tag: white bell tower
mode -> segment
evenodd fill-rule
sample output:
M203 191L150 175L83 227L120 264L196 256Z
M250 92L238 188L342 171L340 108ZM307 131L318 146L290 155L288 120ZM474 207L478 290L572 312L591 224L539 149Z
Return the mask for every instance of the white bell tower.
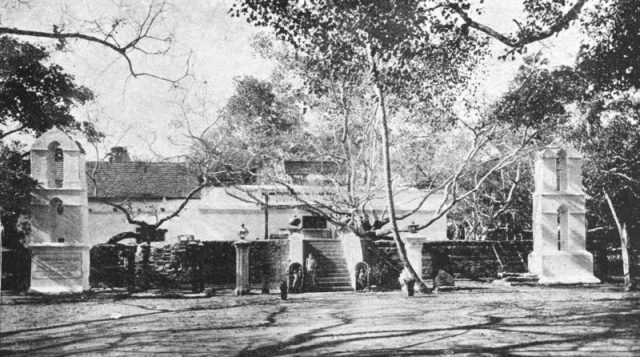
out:
M32 252L31 282L30 291L41 293L64 293L79 292L89 289L89 247L84 245L88 230L88 208L84 151L77 142L55 127L42 135L31 146L31 176L38 181L39 186L35 193L30 207L31 231L29 238L29 246Z
M528 264L530 272L538 275L540 284L558 284L597 283L601 282L593 274L593 255L586 250L586 225L585 196L582 185L582 155L574 149L569 148L550 148L540 152L535 165L535 190L533 194L533 251L529 256Z

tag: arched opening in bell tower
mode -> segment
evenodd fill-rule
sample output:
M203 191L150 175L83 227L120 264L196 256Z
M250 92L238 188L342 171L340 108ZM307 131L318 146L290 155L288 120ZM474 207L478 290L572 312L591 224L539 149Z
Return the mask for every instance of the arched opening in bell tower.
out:
M59 188L63 187L64 173L64 154L58 142L55 141L50 143L48 147L47 164L47 179L48 187Z
M567 187L567 163L566 154L565 150L562 149L558 151L556 159L556 191L565 191Z

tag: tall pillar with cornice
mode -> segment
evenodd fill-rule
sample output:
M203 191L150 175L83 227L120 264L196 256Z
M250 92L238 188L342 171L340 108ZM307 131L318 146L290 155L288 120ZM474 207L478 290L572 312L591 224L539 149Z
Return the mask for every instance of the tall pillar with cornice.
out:
M569 148L550 148L539 153L535 166L535 190L533 196L533 251L529 256L528 264L530 272L538 275L540 284L560 284L597 283L601 282L593 274L593 255L586 250L586 224L585 195L582 185L582 155L574 149Z
M30 211L31 232L29 238L29 246L32 253L31 278L30 291L44 294L75 293L89 289L89 247L84 244L88 233L88 207L84 151L78 143L59 129L53 128L37 138L31 148L31 176L38 181L38 187L33 196Z

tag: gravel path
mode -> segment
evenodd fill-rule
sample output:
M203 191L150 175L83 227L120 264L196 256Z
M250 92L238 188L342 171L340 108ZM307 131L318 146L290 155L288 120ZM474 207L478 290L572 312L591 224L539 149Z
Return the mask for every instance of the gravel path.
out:
M476 283L462 282L458 291L406 298L395 292L373 293L318 293L294 295L282 302L277 295L253 295L237 298L227 294L210 298L182 299L92 299L76 302L43 302L4 296L0 310L0 355L43 355L60 356L83 355L127 356L150 355L263 356L310 355L348 356L353 355L378 356L465 355L474 356L539 356L640 356L640 293L625 293L613 286L559 288L527 287L507 287Z

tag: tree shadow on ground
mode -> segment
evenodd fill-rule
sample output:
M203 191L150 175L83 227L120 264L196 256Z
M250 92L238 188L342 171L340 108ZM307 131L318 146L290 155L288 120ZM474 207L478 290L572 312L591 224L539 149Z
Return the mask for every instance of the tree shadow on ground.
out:
M609 339L618 339L628 341L621 346L628 347L627 355L640 355L640 346L635 346L640 338L640 311L617 313L608 313L598 312L557 316L548 323L538 323L536 319L530 318L520 322L507 322L502 318L494 316L485 316L486 321L476 324L430 329L374 330L346 333L331 332L336 328L344 325L348 322L308 331L294 336L286 341L241 351L240 356L328 355L335 356L426 356L467 354L480 355L513 356L526 351L542 354L582 354L582 349L586 347L585 354L608 355L613 352L604 347ZM514 343L455 343L453 339L472 332L481 332L485 335L519 334L523 339ZM414 340L424 334L424 340L395 347L369 348L340 351L339 346L344 345L347 349L349 344L370 341L380 344L380 340L403 339ZM427 345L452 339L449 347L420 348L419 345ZM596 332L588 332L584 327L594 327L602 329ZM434 335L439 337L429 338Z
M155 315L164 314L188 312L189 311L220 310L232 308L240 308L248 306L270 305L272 302L262 302L258 303L254 302L248 302L240 304L206 307L198 306L181 309L163 309L151 308L143 305L129 304L124 304L147 310L152 312L127 315L116 318L111 317L89 320L84 320L63 324L59 324L22 329L0 332L0 339L13 335L31 332L44 331L77 326L87 325L96 323L109 322L133 319Z
M225 326L219 326L214 328L206 327L182 329L172 328L149 331L139 331L126 333L120 332L115 332L113 326L105 324L100 327L95 327L91 334L84 334L82 337L63 340L54 339L52 335L45 335L40 338L28 341L35 346L24 350L13 350L5 348L0 348L0 356L18 355L29 355L43 353L48 355L67 356L79 354L98 354L111 352L112 348L120 350L127 347L140 347L139 342L130 342L132 337L139 337L145 335L149 336L167 334L176 334L200 332L206 332L216 330L228 330L266 327L274 323L277 315L282 314L287 310L287 306L280 306L274 311L268 313L260 323L256 324L249 321L244 324L236 324ZM98 338L103 339L113 338L114 341L104 344L100 348L93 347L66 352L52 353L52 350L56 351L65 347L80 344L88 343ZM162 311L155 313L126 316L129 318L152 315L160 313L181 313L187 311L200 311L197 309L182 309L184 310ZM201 310L215 310L224 309L230 307L215 307ZM258 305L254 303L233 306L239 308L248 305ZM91 322L101 322L104 320L97 320ZM170 354L176 353L175 350L172 352L166 352Z
M410 305L397 313L387 312L381 304L379 316L362 315L364 310L345 305L345 300L329 296L325 299L312 298L313 307L323 312L316 314L322 327L308 327L306 316L300 314L308 310L309 301L265 302L248 302L232 306L196 307L172 310L160 310L116 319L102 319L1 333L0 355L23 354L42 354L64 356L80 354L156 354L177 354L224 355L236 353L240 356L326 355L339 356L497 355L510 356L524 353L557 355L562 354L582 355L589 354L608 356L614 353L607 348L619 347L628 355L640 355L640 313L635 296L587 305L572 303L566 307L555 301L523 306L507 301L508 309L497 310L503 301L490 301L474 304L471 310L455 314L461 306L442 304L422 311L418 317ZM285 340L272 340L291 332L295 335ZM394 303L405 304L403 299L393 299ZM269 308L252 309L258 305L263 305ZM6 337L16 335L13 343ZM260 315L250 315L251 311L258 311ZM206 311L220 311L210 315ZM382 304L385 300L373 300ZM407 304L417 302L412 299ZM233 318L224 317L234 314Z

